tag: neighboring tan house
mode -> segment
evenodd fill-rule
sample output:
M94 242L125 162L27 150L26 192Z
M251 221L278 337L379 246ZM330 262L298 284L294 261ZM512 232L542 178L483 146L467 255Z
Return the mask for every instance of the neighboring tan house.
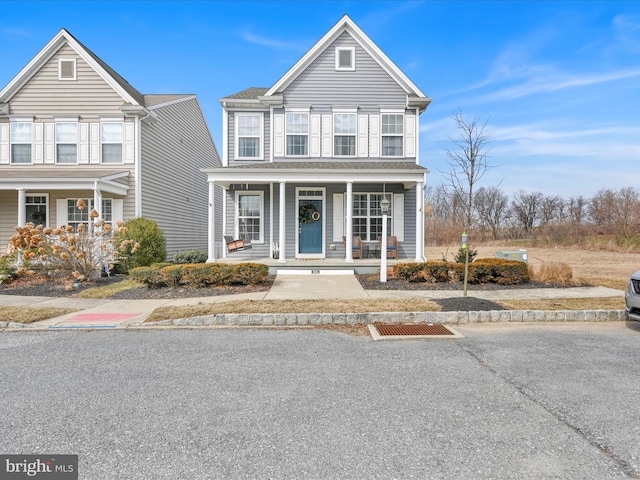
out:
M52 227L88 223L88 210L94 207L107 222L143 217L155 220L165 235L169 257L175 252L195 248L205 250L207 246L208 192L206 176L200 169L220 166L220 161L196 95L143 95L63 28L0 93L0 245L3 252L15 227L30 222ZM78 210L76 201L83 198L89 209Z
M424 228L423 201L427 170L419 164L419 117L431 101L346 15L323 37L271 88L250 88L221 99L223 110L223 141L222 166L206 170L211 192L209 203L215 205L214 186L224 187L222 231L210 216L209 239L209 261L217 260L222 249L223 257L276 258L283 264L289 259L345 259L346 264L353 262L352 242L358 239L374 248L382 232L381 200L385 197L391 202L387 234L397 237L400 258L424 261ZM226 238L251 239L252 249L230 254L224 247Z

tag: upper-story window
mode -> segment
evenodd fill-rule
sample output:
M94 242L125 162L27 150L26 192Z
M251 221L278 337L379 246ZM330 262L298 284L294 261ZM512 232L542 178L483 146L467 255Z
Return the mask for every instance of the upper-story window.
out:
M382 126L381 130L382 138L382 157L403 157L404 131L404 115L400 114L382 114Z
M77 163L78 122L60 122L55 124L56 157L56 162L60 164L73 164Z
M356 149L357 117L356 113L336 113L334 116L334 156L350 156L352 157L356 155Z
M309 131L309 117L308 113L298 113L288 112L286 115L286 152L287 156L308 156Z
M100 124L101 132L101 143L102 163L122 163L123 159L123 124L119 122L105 122Z
M32 132L33 124L29 122L11 122L11 163L18 164L30 164L32 161L31 155L32 149Z
M335 52L335 69L338 71L355 71L355 47L336 47Z
M262 128L262 118L261 114L237 114L236 118L237 136L237 150L236 157L240 159L258 159L262 158L261 148Z
M76 80L76 59L59 59L59 80Z

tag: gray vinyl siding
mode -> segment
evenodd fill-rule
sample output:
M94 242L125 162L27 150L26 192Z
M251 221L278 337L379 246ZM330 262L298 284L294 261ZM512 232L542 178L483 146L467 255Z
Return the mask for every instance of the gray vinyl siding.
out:
M310 65L283 91L285 105L356 105L365 109L370 108L377 108L381 105L402 107L406 105L406 94L400 86L394 81L366 51L362 49L348 33L344 32ZM355 47L356 71L335 71L335 47Z
M141 175L141 200L142 216L156 221L164 233L169 259L175 252L191 249L207 250L208 216L208 190L207 175L201 172L200 168L211 168L220 166L219 158L205 120L196 99L192 98L152 109L157 116L157 121L150 124L143 123L142 130Z
M83 119L96 119L101 115L122 115L119 107L123 105L124 101L98 74L66 44L10 99L11 115L36 115L36 119L49 119L55 116L79 116ZM76 58L76 80L58 80L58 58Z
M0 190L0 255L5 253L10 237L16 233L14 229L18 222L18 192L14 190Z
M226 191L226 222L224 232L219 235L235 237L236 211L235 199L236 197L236 191L246 190L263 192L264 197L263 210L263 235L264 241L262 244L256 243L252 243L252 249L238 252L234 255L251 258L268 258L270 255L270 249L272 240L269 235L270 231L270 190L269 185L251 185L247 188L243 188L239 185L233 186ZM276 201L274 207L274 211L278 209ZM233 259L234 254L226 255ZM273 233L277 238L277 231ZM274 191L274 196L278 196ZM277 215L277 210L273 215Z
M271 131L270 112L254 112L263 114L263 124L264 128L261 148L263 151L262 159L250 160L236 160L235 155L236 157L236 120L235 115L243 113L255 113L248 111L236 112L233 111L227 112L228 128L227 150L228 159L228 165L231 166L239 165L249 163L257 163L270 161L271 150L270 145Z

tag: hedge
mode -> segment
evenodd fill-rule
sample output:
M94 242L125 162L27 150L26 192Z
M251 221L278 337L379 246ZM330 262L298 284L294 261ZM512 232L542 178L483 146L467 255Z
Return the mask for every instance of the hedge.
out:
M252 285L264 282L268 276L268 265L254 263L228 264L220 263L197 263L199 264L163 265L133 268L129 273L130 278L146 285L151 288L155 288L168 285L173 287L184 284L196 287L231 285Z
M511 260L492 258L482 258L469 264L468 284L481 284L494 283L502 285L516 285L530 282L527 263ZM463 281L465 264L446 262L425 262L423 263L411 263L395 264L394 273L399 278L411 282L426 282L430 283Z

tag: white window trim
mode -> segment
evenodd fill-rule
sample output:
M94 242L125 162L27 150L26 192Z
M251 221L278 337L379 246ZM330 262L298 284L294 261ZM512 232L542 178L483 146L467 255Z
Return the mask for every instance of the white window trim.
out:
M358 119L357 110L347 110L333 109L333 124L332 128L333 128L332 136L333 156L339 158L356 158L358 155ZM354 155L337 155L335 151L335 144L336 146L335 137L339 135L335 132L336 124L335 119L336 115L343 115L348 114L354 116L355 120L355 133L347 135L342 134L338 136L353 136L354 140Z
M355 47L335 47L335 71L355 71ZM351 67L346 67L340 66L340 51L349 51L351 54Z
M286 157L293 158L306 158L310 156L310 118L309 109L303 109L291 108L286 110L284 114L284 152ZM307 131L306 135L307 139L307 150L306 154L300 155L292 155L288 153L287 145L288 145L287 139L288 135L303 136L306 134L294 133L289 134L287 130L287 114L302 114L306 115L307 119Z
M260 236L259 240L252 240L252 244L263 244L264 242L265 229L264 214L264 191L244 190L235 190L235 201L234 224L234 238L240 238L239 225L239 196L244 195L256 195L260 197Z
M54 128L54 145L55 165L78 165L79 161L80 151L79 153L80 145L80 139L79 124L77 116L76 118L56 118ZM58 124L62 123L74 123L76 126L76 161L73 163L60 163L58 160L58 151L57 147L59 143L57 140L57 132Z
M406 130L405 126L406 116L404 110L381 110L380 115L380 126L379 130L380 138L380 158L405 158L405 152L406 148L405 144ZM383 117L386 115L399 115L403 117L401 122L402 128L402 135L394 134L388 134L383 133ZM384 155L383 142L384 137L398 137L399 135L402 139L402 155Z
M64 58L60 58L58 62L58 79L62 81L75 81L77 77L77 70L76 59ZM72 63L73 67L73 77L62 77L62 63Z
M264 160L264 143L263 139L264 135L264 115L261 113L251 113L237 112L234 114L235 128L235 141L234 158L237 160ZM260 130L259 137L259 155L254 157L243 157L239 156L239 141L240 137L239 132L239 121L240 117L255 117L259 118ZM244 138L255 138L257 137L243 135Z
M30 192L25 195L25 217L26 215L26 209L27 205L37 205L35 204L29 204L26 200L27 197L45 197L46 199L45 207L46 225L43 227L48 227L50 223L50 201L48 193L40 193ZM27 223L29 220L27 217Z
M124 141L125 134L124 129L125 129L124 122L122 118L111 119L105 118L101 118L100 121L98 136L99 134L99 149L100 163L106 165L120 165L124 163L124 152L125 148ZM103 145L113 145L118 143L108 142L103 142L102 137L102 129L104 124L120 124L122 129L122 139L120 143L121 147L121 155L120 162L113 162L105 163L103 160Z
M34 154L35 132L34 128L33 118L11 118L9 126L9 158L10 164L15 165L32 165L34 162ZM31 147L30 163L17 163L13 161L13 151L12 147L14 143L12 139L12 133L11 129L12 125L18 123L26 123L31 125L31 139L29 143ZM21 145L25 145L27 143L16 142L15 144Z
M394 194L391 192L369 191L371 192L352 192L352 205L354 205L353 201L356 195L367 195L367 215L365 216L351 214L352 223L355 218L367 218L367 239L362 238L363 241L369 242L373 242L376 240L370 240L371 234L371 218L382 218L382 215L378 216L371 215L370 202L370 195L388 195L390 202L390 211L387 217L392 227L388 231L388 236L395 235L394 231ZM344 205L345 210L344 215L346 221L346 202L345 200ZM346 232L346 225L345 230Z
M61 224L69 225L68 210L68 202L72 201L76 204L80 198L86 203L86 212L89 214L94 207L93 203L95 199L87 197L76 197L74 198L62 198L57 200L57 202L61 202L58 206L58 212L56 221L59 227ZM116 199L109 197L103 197L102 202L111 201L111 220L104 222L110 224L115 224L118 220L122 220L121 213L117 210L122 208L121 204L122 200ZM84 224L88 227L92 222L90 218L89 218L88 222L73 222L80 224L80 223Z

